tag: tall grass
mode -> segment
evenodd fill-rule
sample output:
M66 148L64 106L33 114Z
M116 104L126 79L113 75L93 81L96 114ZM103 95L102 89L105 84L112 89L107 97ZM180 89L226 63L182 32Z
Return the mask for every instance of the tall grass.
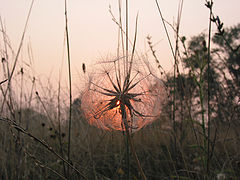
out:
M211 134L211 129L209 127L211 127L211 115L210 98L210 65L211 47L211 42L212 18L212 14L213 2L212 0L210 1L206 1L206 5L209 9L209 25L208 42L208 48L207 65L207 73L208 71L207 78L208 89L207 92L208 97L207 100L208 122L208 129L207 138L208 136L207 143L207 165L206 170L207 168L207 173L209 176L210 170L210 164L211 160L210 149L210 144L211 138L210 140ZM212 151L214 149L213 147ZM214 148L214 145L213 146Z
M232 108L224 107L219 110L227 114L226 110L231 110L231 115L228 122L220 123L220 119L216 120L213 101L220 99L222 95L229 93L224 83L220 85L226 90L220 95L215 95L210 91L212 86L212 75L210 70L214 67L212 46L212 22L216 23L220 35L224 35L220 20L213 13L213 1L206 1L206 5L209 10L208 44L204 46L204 58L199 57L199 69L194 69L193 61L189 62L189 69L186 75L179 70L179 65L184 58L189 59L191 55L186 44L186 38L180 35L180 24L184 0L179 1L177 24L171 27L175 34L175 47L174 47L167 29L168 24L161 11L159 2L156 0L156 7L160 15L160 19L163 24L174 60L173 74L166 74L158 59L150 35L148 39L149 48L156 62L161 74L166 75L165 82L169 97L168 104L161 105L158 101L165 99L160 97L155 101L151 101L156 96L165 96L166 93L158 93L152 91L166 91L164 86L150 82L158 82L154 72L143 56L139 56L136 50L138 26L138 14L136 18L135 31L132 43L129 36L129 11L128 0L125 1L125 26L123 26L122 1L118 1L119 18L115 18L112 12L113 19L118 28L117 57L112 60L107 60L102 63L105 69L95 77L91 75L88 84L89 89L81 93L79 97L74 100L72 98L70 43L68 28L68 17L67 0L65 0L65 23L69 84L68 90L62 88L60 76L56 92L49 86L42 85L39 78L31 75L29 92L25 92L24 83L29 72L22 67L19 62L19 56L24 43L24 39L34 0L32 0L20 43L13 57L9 54L12 50L8 41L7 33L1 19L1 29L3 44L1 51L3 74L0 81L1 98L0 129L0 179L108 179L226 179L238 179L240 162L238 129L239 125L233 121L239 114L237 106ZM92 99L99 102L97 105L87 106L87 110L99 110L103 113L113 110L115 119L120 114L122 125L119 132L113 128L109 131L99 128L102 119L97 117L97 123L92 125L88 123L89 119L85 111L84 104L89 103ZM135 131L133 124L137 117L144 120L148 116L147 112L153 112L152 109L158 109L157 119L145 127L140 127ZM143 104L142 113L135 108L137 103ZM114 97L100 102L102 95ZM147 91L149 101L143 101ZM224 38L231 50L235 50ZM87 76L85 65L83 69L85 76ZM150 109L149 102L154 102ZM116 100L121 101L119 106ZM84 98L84 94L90 95ZM103 102L105 107L101 109ZM147 89L145 85L150 85ZM199 104L194 103L199 100ZM96 94L100 95L93 98ZM110 122L114 121L113 117Z
M67 5L67 0L65 0L65 19L66 27L65 25L66 31L67 47L68 64L69 80L69 122L68 127L69 125L68 132L68 161L72 161L70 160L70 156L71 152L70 153L71 147L71 130L72 114L72 87L71 72L71 68L70 51L70 46L69 39L68 26ZM67 177L71 176L70 175L69 172L69 166L68 164L67 173Z

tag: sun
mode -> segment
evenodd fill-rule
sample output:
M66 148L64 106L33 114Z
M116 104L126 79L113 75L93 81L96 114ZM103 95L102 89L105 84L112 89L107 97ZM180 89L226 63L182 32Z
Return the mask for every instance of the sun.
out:
M120 100L117 100L115 109L118 109L116 110L120 109L120 102L121 104Z
M120 105L120 101L119 99L116 103L117 107L121 106Z

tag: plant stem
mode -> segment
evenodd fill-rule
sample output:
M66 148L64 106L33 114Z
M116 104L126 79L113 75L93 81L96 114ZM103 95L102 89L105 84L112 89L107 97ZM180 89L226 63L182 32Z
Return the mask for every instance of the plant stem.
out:
M72 90L71 75L70 52L69 40L68 25L67 8L67 0L65 0L65 16L66 30L67 46L68 63L69 82L69 107L70 105L69 110L69 116L68 133L68 162L70 162L70 157L71 141L71 126L72 116L71 118L72 114ZM67 173L68 178L69 176L69 166L68 164Z
M29 11L28 12L27 19L25 24L23 33L21 39L20 43L18 47L17 53L14 61L13 67L10 74L10 71L8 74L8 81L7 88L5 92L4 94L3 92L3 100L1 108L1 112L0 110L1 114L3 111L4 104L6 100L6 96L8 91L11 91L10 85L11 87L11 81L17 65L18 59L19 56L21 51L25 35L27 28L27 27L29 20L32 10L33 4L34 4L34 0L32 0Z
M213 3L212 0L210 1L211 5L209 9L210 9L209 26L208 44L208 54L207 59L208 57L207 64L207 68L208 72L207 74L208 90L207 89L208 95L207 103L208 113L208 136L207 153L207 173L209 176L210 164L210 142L211 128L210 115L211 115L210 98L210 54L211 46L210 48L211 42L211 28L212 22L211 18L212 14L212 7Z
M55 151L54 150L51 146L48 145L45 141L41 140L33 135L29 132L24 129L15 122L12 120L5 118L0 117L0 121L6 122L10 124L9 125L22 133L28 136L34 140L39 143L44 147L50 152L63 161L80 175L83 179L87 180L87 176L86 178L84 174L83 174L75 167L68 161L66 160L60 155Z
M127 77L129 75L128 72L128 0L126 0L126 67Z
M64 154L63 151L63 146L61 134L62 130L61 132L61 125L60 118L61 114L60 109L61 108L60 105L60 97L61 91L60 93L61 89L60 79L59 77L58 92L58 99L57 97L58 103L58 113L57 117L58 121L58 132L59 132L58 136L60 148L60 151L62 158ZM67 177L65 165L64 161L62 161L63 169L63 170L65 177Z
M126 109L125 105L121 103L120 108L121 108L122 116L122 122L123 122L126 133L127 138L128 146L130 145L131 151L135 160L139 171L142 177L142 179L147 180L147 179L142 168L139 160L136 153L132 138L130 132L128 123L127 118Z

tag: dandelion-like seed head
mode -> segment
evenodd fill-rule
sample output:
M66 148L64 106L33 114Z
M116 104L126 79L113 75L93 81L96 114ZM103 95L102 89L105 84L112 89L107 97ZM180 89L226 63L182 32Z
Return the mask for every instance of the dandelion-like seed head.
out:
M96 68L104 70L93 73L90 77L86 88L82 95L82 101L81 108L82 108L86 118L90 124L106 130L116 130L125 131L126 126L133 132L138 130L157 119L160 115L163 104L166 96L166 92L162 81L153 74L149 67L142 63L131 64L131 63L126 64L125 58L118 58L117 60L109 61L100 64L102 68Z

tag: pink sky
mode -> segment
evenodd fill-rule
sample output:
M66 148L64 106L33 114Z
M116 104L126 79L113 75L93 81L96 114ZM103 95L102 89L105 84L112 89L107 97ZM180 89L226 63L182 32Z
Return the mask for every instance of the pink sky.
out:
M79 77L78 71L82 74L81 66L83 62L87 64L87 68L97 60L102 57L106 57L111 54L115 55L117 46L117 27L112 20L109 12L108 12L110 4L113 12L117 17L118 13L117 0L87 0L83 1L77 0L69 0L68 10L69 12L69 24L70 42L73 77L77 85ZM21 56L21 62L28 61L26 53L28 44L31 43L34 57L34 68L37 76L44 76L48 77L51 71L56 80L63 60L63 78L67 83L67 62L66 57L63 58L63 45L65 25L64 16L64 0L36 0L33 7L25 39L25 44ZM139 12L138 35L137 48L138 52L145 52L147 48L146 39L146 35L151 35L154 43L159 43L154 47L156 51L161 64L167 70L172 69L172 58L165 33L156 7L155 0L130 0L129 10L130 12L130 28L129 33L132 40L134 35L134 23L137 12ZM5 26L12 45L16 52L21 37L27 14L31 1L29 0L0 0L0 14ZM203 32L207 32L208 24L208 10L204 5L206 0L185 0L184 5L180 33L188 38ZM230 26L239 23L239 14L240 0L214 0L214 14L219 15L225 26ZM162 12L166 20L173 24L177 17L178 0L159 0ZM0 43L1 50L4 44ZM174 38L172 31L170 35Z

